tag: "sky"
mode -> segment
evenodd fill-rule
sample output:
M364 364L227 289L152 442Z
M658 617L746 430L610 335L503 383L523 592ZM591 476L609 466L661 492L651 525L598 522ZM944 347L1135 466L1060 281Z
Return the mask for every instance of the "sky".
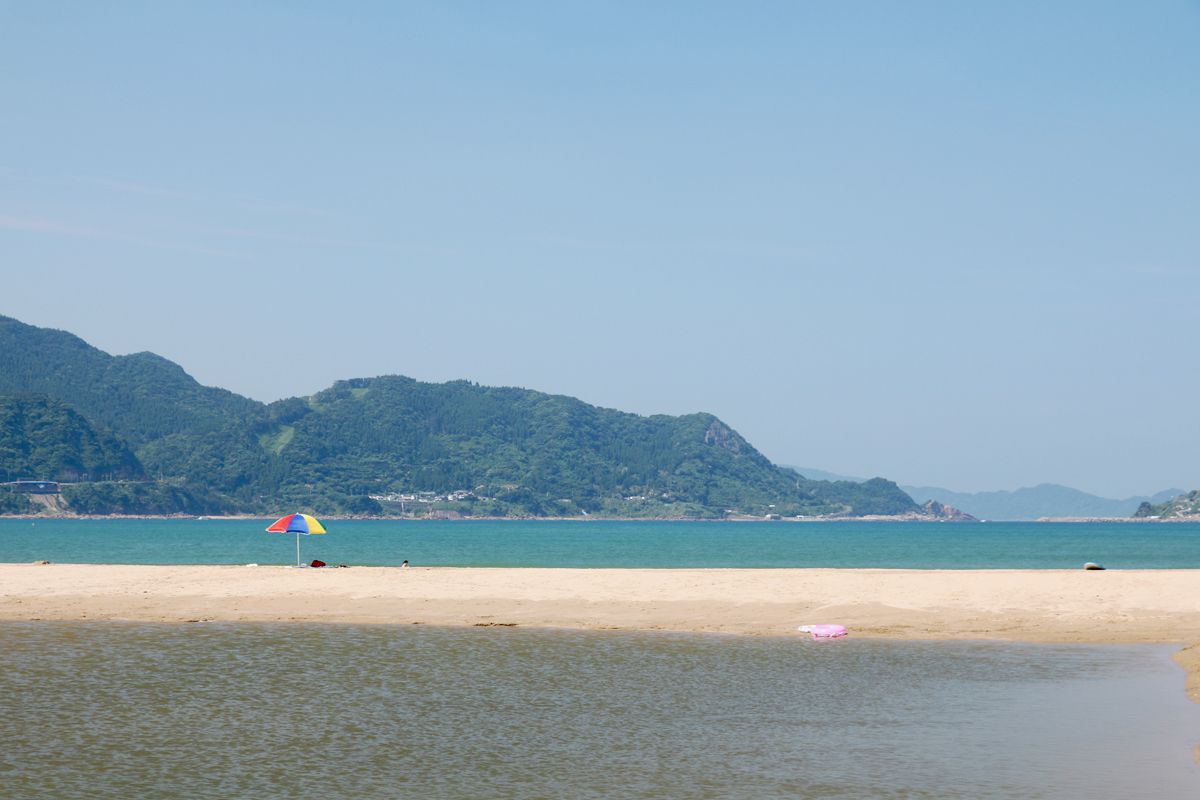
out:
M641 414L714 412L774 461L970 492L1056 481L1113 497L1200 486L1200 371L1194 363L1200 294L1200 2L488 2L0 3L0 314L74 333L112 354L150 350L178 362L196 378L264 401L316 392L338 379L386 374L528 387Z

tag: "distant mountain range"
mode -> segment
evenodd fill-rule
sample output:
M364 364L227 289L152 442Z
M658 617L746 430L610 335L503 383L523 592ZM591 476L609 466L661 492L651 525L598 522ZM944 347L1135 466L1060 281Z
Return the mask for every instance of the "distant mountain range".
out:
M1140 496L1121 499L1106 498L1061 485L1048 483L1011 491L957 492L938 487L899 486L917 502L932 500L957 508L982 520L1034 520L1046 517L1132 517L1143 503L1154 505L1163 504L1184 493L1180 488L1167 489L1151 496ZM857 480L861 479L809 468L793 467L800 474L814 480Z
M1057 484L1041 484L1016 490L972 493L954 492L936 487L901 487L912 497L925 497L956 506L981 519L992 520L1034 520L1047 517L1131 517L1143 502L1161 503L1183 493L1180 489L1174 488L1165 490L1154 495L1115 499L1102 497Z
M79 513L275 513L300 509L327 514L440 513L444 515L678 517L861 515L930 515L892 482L879 478L863 482L811 480L770 462L735 431L711 414L641 416L593 406L574 398L515 388L484 387L464 380L434 385L399 376L345 380L312 396L263 404L223 389L201 386L178 365L152 353L111 356L67 332L40 328L0 316L0 478L64 479L63 498ZM24 497L0 491L0 512L29 510Z

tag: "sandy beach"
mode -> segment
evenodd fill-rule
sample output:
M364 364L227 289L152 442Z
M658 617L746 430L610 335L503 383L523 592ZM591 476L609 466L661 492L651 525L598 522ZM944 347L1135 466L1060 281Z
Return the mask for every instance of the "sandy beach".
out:
M279 621L460 625L478 624L792 635L799 624L827 622L846 624L854 635L922 639L1002 639L1032 641L1112 643L1200 642L1200 581L1192 570L1103 571L1061 570L717 569L530 569L365 567L302 569L274 566L150 566L146 565L0 564L0 620Z
M1074 570L698 569L530 569L364 567L303 569L275 566L172 566L49 564L0 564L0 620L111 620L189 622L220 621L312 621L350 623L519 626L672 631L794 636L798 625L827 622L845 624L854 636L914 639L984 639L1078 643L1175 643L1186 646L1176 657L1188 672L1188 694L1200 703L1200 581L1195 570L1078 571Z

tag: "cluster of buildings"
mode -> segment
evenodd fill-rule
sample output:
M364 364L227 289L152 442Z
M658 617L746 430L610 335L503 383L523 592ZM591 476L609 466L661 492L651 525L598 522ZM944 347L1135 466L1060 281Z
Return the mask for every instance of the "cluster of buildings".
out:
M623 500L630 501L668 500L673 499L671 493L664 491L662 492L653 492L647 495L647 494L624 496Z
M431 505L439 503L481 501L493 500L493 498L481 496L470 490L456 490L451 492L443 494L428 492L399 493L393 492L381 495L370 495L371 499L383 503L399 504L403 507L409 505Z

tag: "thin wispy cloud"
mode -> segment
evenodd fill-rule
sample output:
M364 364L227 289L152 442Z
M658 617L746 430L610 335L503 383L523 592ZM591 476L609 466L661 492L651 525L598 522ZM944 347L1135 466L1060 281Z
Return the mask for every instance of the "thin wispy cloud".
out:
M19 216L8 214L0 214L0 231L61 237L89 239L156 249L162 249L228 258L244 258L245 254L190 243L170 242L134 236L115 230L76 225L60 220Z
M452 255L461 251L451 246L336 236L300 235L270 231L249 227L217 226L188 226L188 230L207 235L212 235L306 247L325 247L342 249L346 248L376 250L401 254L419 251L427 254Z
M103 186L120 192L159 198L168 198L217 204L252 212L285 216L331 220L336 219L338 215L323 209L279 201L263 197L240 198L235 196L215 197L210 195L173 188L149 184L132 180L104 177L81 176L79 179L89 183Z
M305 217L332 220L339 216L325 210L276 202L264 199L257 198L242 203L241 208L248 211L289 216Z
M335 220L340 216L324 209L279 201L260 196L246 197L213 195L122 178L99 176L76 175L73 180L110 189L127 194L205 203L260 213L316 219Z
M126 193L163 198L171 198L183 200L204 199L197 195L175 189L116 179L85 176L78 176L77 179L85 182L102 186Z
M0 214L0 231L14 232L102 240L155 248L172 249L197 253L242 258L246 254L192 243L169 242L131 235L117 230L76 225L61 220L4 214ZM276 233L250 228L204 226L189 228L195 233L309 247L373 249L402 253L420 250L428 253L449 254L455 252L452 248L340 237L300 236Z
M1195 277L1200 275L1200 264L1149 264L1130 267L1125 272L1140 277L1150 276L1164 278L1172 278Z
M524 238L520 241L540 246L585 250L641 250L657 252L713 252L737 256L789 260L808 259L815 255L810 249L764 242L756 243L719 240L709 241L701 240L652 242L632 240L615 241L558 234L540 234Z
M68 236L100 238L106 238L106 234L96 229L80 227L54 220L24 217L0 214L0 230Z

